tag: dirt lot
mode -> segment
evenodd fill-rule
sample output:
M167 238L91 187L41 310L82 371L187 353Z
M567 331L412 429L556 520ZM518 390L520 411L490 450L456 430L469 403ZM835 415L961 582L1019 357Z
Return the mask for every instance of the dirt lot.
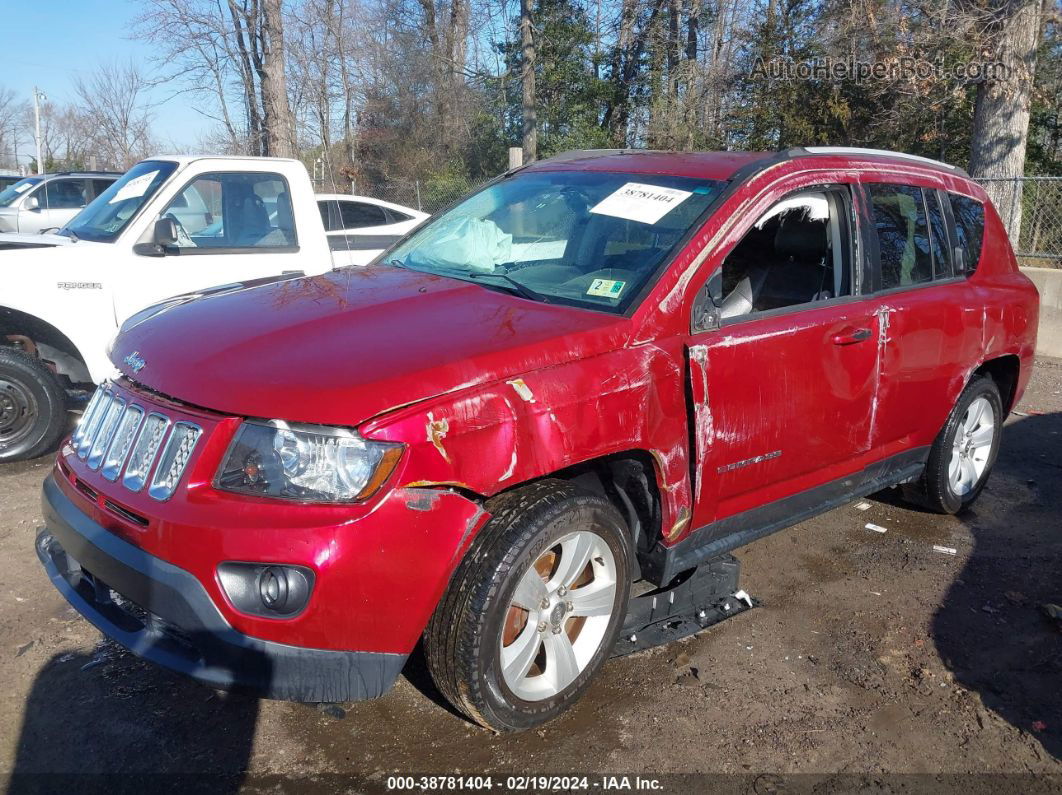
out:
M714 772L746 775L748 788L758 792L783 790L787 783L757 774L816 773L880 783L894 773L1006 773L1036 775L1040 787L1062 786L1062 631L1041 612L1041 604L1062 601L1062 363L1043 361L1022 404L1008 422L997 469L975 510L959 518L930 515L904 507L891 492L874 496L865 511L849 505L742 549L744 587L764 605L685 642L611 662L586 698L569 714L543 730L519 736L492 736L447 710L415 657L391 695L328 713L314 707L219 694L148 665L108 644L52 590L32 550L39 521L39 484L50 466L47 460L0 468L0 768L6 773L212 773L226 777L210 781L232 787L273 773L328 787L380 785L391 772L652 773ZM15 789L56 779L29 778L17 780ZM883 534L864 529L868 521L888 529ZM956 549L955 556L934 550L934 544ZM328 777L329 773L356 774L357 780Z

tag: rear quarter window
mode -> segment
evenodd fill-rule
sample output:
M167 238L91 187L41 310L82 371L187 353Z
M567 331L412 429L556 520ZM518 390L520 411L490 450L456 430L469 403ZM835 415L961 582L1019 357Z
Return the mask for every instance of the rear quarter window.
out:
M955 263L956 272L973 273L979 261L982 248L984 229L984 207L982 203L974 199L956 194L948 194L955 223L956 245L962 252L962 261Z

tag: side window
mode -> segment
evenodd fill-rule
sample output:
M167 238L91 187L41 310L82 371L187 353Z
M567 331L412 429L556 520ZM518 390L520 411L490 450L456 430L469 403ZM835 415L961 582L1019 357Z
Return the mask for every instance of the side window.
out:
M721 317L725 319L791 306L823 301L850 294L848 243L850 229L847 191L843 189L803 191L785 198L761 216L726 258L722 266Z
M94 198L106 191L115 180L111 179L93 179L91 182L93 191L92 196Z
M412 220L412 216L406 214L395 210L391 208L383 208L388 219L388 223L398 223Z
M882 290L932 281L933 276L929 230L921 188L899 185L873 184L868 186L875 228L878 240Z
M387 217L382 208L376 205L351 201L339 201L343 229L355 229L359 228L384 225L388 223Z
M975 270L980 258L984 228L984 207L979 201L956 194L948 194L955 222L956 246L962 253L962 263L956 262L956 273L971 273Z
M321 218L326 232L333 231L336 227L333 218L337 215L336 202L325 200L319 200L317 203ZM333 211L330 213L330 206Z
M286 248L297 244L291 201L286 180L276 173L212 173L195 178L170 203L161 216L174 219L178 225L177 247L190 253L197 249L250 249Z
M88 187L85 180L71 179L57 179L46 183L44 190L44 196L40 198L40 208L45 209L77 209L87 205Z
M934 190L925 190L924 194L932 233L932 251L934 266L934 280L944 279L952 277L951 249L948 242L947 227L943 211L940 202L940 194Z

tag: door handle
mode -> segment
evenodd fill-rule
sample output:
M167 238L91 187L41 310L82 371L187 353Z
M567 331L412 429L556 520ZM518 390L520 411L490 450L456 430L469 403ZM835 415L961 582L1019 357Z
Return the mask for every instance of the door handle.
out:
M836 345L850 345L868 340L872 335L870 328L856 328L848 327L837 333L832 336L832 342Z

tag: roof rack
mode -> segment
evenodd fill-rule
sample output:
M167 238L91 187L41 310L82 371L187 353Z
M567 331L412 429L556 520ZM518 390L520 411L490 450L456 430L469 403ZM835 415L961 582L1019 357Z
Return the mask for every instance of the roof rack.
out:
M599 149L569 150L545 158L533 161L537 163L550 162L562 162L588 158L620 154L626 154L652 152L658 150L652 150L629 148L603 148Z
M956 166L937 160L921 156L886 150L856 147L834 146L805 146L788 150L786 154L792 157L808 154L815 155L860 155L876 157L883 157L906 160L945 169L964 176L968 176L965 170Z

